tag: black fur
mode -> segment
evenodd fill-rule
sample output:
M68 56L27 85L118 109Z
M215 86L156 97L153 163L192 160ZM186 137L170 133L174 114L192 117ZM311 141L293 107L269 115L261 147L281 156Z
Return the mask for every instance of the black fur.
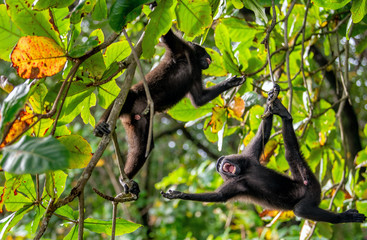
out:
M245 78L232 77L210 88L205 89L202 85L202 70L208 68L211 61L210 55L206 52L204 48L197 44L184 41L178 37L170 30L167 34L162 37L162 41L165 45L166 51L165 55L157 67L147 74L146 77L150 93L153 99L155 111L162 112L167 110L176 104L187 95L189 96L195 106L201 106L213 99L223 92L235 86L238 86L244 83ZM142 114L147 106L147 101L143 83L139 82L132 87L129 92L125 103L120 114L120 118L126 130L129 145L129 149L125 167L125 173L130 179L134 177L144 164L146 160L145 156L150 119L149 114ZM105 123L110 113L113 103L106 111L97 125L94 132L96 136L102 136L110 133L109 126Z
M170 190L167 193L161 192L162 196L169 199L180 199L210 202L224 202L231 199L246 200L263 206L271 209L284 210L293 210L297 216L317 221L321 221L333 223L356 222L362 222L366 219L364 214L360 214L357 210L351 209L342 213L335 213L318 208L320 202L321 188L318 181L301 154L292 123L292 118L288 111L281 103L279 99L275 99L271 104L268 103L267 109L271 114L262 120L257 133L245 150L242 154L236 154L220 157L217 162L217 170L225 181L223 185L214 192L210 193L193 194ZM282 119L283 124L282 131L285 149L285 156L289 164L292 174L292 178L274 171L263 166L259 163L259 159L265 144L269 139L272 126L273 114L279 115ZM271 92L268 99L272 99L273 95L278 93ZM279 91L278 85L275 89Z

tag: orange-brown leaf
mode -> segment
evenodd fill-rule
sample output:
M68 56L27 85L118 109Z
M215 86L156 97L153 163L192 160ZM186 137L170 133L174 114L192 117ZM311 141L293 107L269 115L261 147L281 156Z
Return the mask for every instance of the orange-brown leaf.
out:
M18 117L14 122L11 127L3 142L0 144L0 148L4 147L5 146L12 141L17 137L28 127L34 122L34 116L32 113L28 112L25 110L24 110L20 112Z
M236 118L241 118L244 112L245 108L245 103L243 99L239 97L235 97L233 101L231 102L230 107L230 108L233 112Z
M13 67L17 69L19 76L26 79L29 78L41 78L54 75L62 70L66 62L66 59L64 51L55 41L51 39L46 37L36 36L27 36L19 39L18 43L13 50L11 54L11 59Z

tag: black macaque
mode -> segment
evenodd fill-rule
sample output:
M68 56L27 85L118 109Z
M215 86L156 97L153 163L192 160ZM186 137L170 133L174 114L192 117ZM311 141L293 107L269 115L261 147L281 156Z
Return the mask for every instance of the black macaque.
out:
M245 82L245 78L232 77L210 88L203 88L202 77L202 70L208 68L211 62L211 58L204 48L197 44L183 41L170 30L161 38L166 50L165 54L159 65L146 75L147 84L154 103L154 108L156 112L162 112L172 107L188 94L194 106L201 106L213 99L223 92L233 87L241 85ZM139 82L130 89L123 107L120 114L120 118L126 131L129 146L127 159L124 170L128 178L132 179L145 163L146 159L146 149L148 138L149 124L150 118L149 113L145 113L147 106L147 100L145 91L142 82ZM94 134L99 137L111 133L106 121L111 111L113 103L104 114L94 130ZM139 191L138 185L134 182L130 190L121 180L126 193L130 192L137 195Z
M265 119L263 119L255 136L246 148L242 154L236 154L220 157L217 162L217 170L225 181L223 185L214 192L210 193L192 194L169 190L167 193L161 192L162 196L169 199L179 199L209 202L224 202L228 200L246 200L263 206L271 209L284 210L293 210L295 214L300 217L316 221L321 221L333 223L356 222L363 222L366 218L364 214L360 214L357 210L353 209L348 210L342 213L334 213L319 208L321 189L320 184L304 159L299 147L292 123L292 117L277 97L273 102L269 104L269 99L274 99L274 94L278 94L279 90L279 86L275 86L276 90L269 93L267 109L270 113ZM264 145L269 139L272 126L273 114L280 116L282 119L282 131L284 142L286 161L287 159L292 174L292 178L269 169L259 163L259 159L262 153Z

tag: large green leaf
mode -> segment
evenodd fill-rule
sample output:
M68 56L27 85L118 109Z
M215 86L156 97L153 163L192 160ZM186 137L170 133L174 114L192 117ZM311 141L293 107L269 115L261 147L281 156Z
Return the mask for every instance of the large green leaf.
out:
M103 55L104 61L107 68L114 62L122 61L123 60L130 55L131 51L129 44L126 39L123 39L118 42L116 42L107 47L106 50Z
M152 1L150 0L133 0L135 1L127 0L116 0L114 4L112 5L111 10L109 16L109 23L112 29L116 32L120 32L125 25L130 21L136 18L141 12L142 7L141 6L146 3Z
M57 28L53 21L53 17L48 10L40 11L33 11L32 6L33 1L29 0L12 0L10 1L6 1L7 5L7 10L9 15L12 20L23 33L27 35L32 35L49 37L55 41L60 44L61 42Z
M173 14L172 6L174 2L171 0L163 0L159 2L157 7L149 15L150 20L146 28L144 37L142 45L143 51L143 56L146 58L151 58L154 53L154 46L159 42L159 38L164 34L168 32L172 24Z
M10 17L8 16L6 6L2 3L0 6L0 34L1 38L0 43L0 59L2 59L6 61L10 61L10 57L9 57L12 50L18 41L21 36L23 36L23 35L19 29L12 23Z
M338 9L343 7L352 0L313 0L313 3L317 6L326 8L331 9Z
M51 136L44 138L40 138L24 136L15 144L2 148L3 153L3 157L0 163L2 168L6 171L17 174L23 174L27 173L34 174L43 173L52 170L66 169L69 165L69 153L65 146Z
M1 110L0 115L1 116L0 123L0 139L2 139L2 135L6 126L14 120L21 108L22 109L27 99L27 98L30 88L29 80L26 81L26 82L22 84L15 87L10 94L6 97L1 106Z
M204 33L205 28L211 27L212 20L210 3L206 0L182 0L178 2L176 10L176 14L178 22L178 28L185 33L190 37L193 37Z
M206 115L206 114L211 113L212 109L215 105L211 103L209 103L199 108L195 108L191 103L191 101L187 98L185 98L182 100L176 105L168 111L168 114L173 118L180 121L186 121L184 122L195 120Z
M112 229L112 221L107 221L88 218L86 218L84 223L84 227L89 230L98 233L103 233L109 235L111 235ZM138 224L128 221L124 219L116 219L116 231L114 235L119 236L124 234L133 232L141 226L142 225Z
M352 15L353 23L357 23L361 21L363 19L367 12L367 0L357 0L353 1L351 9Z

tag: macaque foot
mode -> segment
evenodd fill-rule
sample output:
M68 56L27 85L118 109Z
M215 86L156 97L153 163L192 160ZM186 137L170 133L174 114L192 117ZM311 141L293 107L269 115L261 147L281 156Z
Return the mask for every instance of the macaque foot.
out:
M103 135L107 135L111 133L110 127L108 123L106 122L102 122L96 126L94 130L94 135L98 137L103 137Z
M246 81L246 77L244 76L239 77L235 76L231 77L225 80L226 82L226 86L228 86L230 88L235 87L241 85Z
M160 192L163 197L169 199L180 199L182 195L182 192L173 190L169 190L168 192L164 192L162 191Z
M136 195L138 198L140 191L140 189L138 183L133 180L130 180L126 181L120 178L119 180L121 185L123 186L125 194L131 193L132 194Z
M341 223L346 222L364 222L366 218L366 216L365 215L358 212L358 210L354 209L350 209L340 214L340 221Z

